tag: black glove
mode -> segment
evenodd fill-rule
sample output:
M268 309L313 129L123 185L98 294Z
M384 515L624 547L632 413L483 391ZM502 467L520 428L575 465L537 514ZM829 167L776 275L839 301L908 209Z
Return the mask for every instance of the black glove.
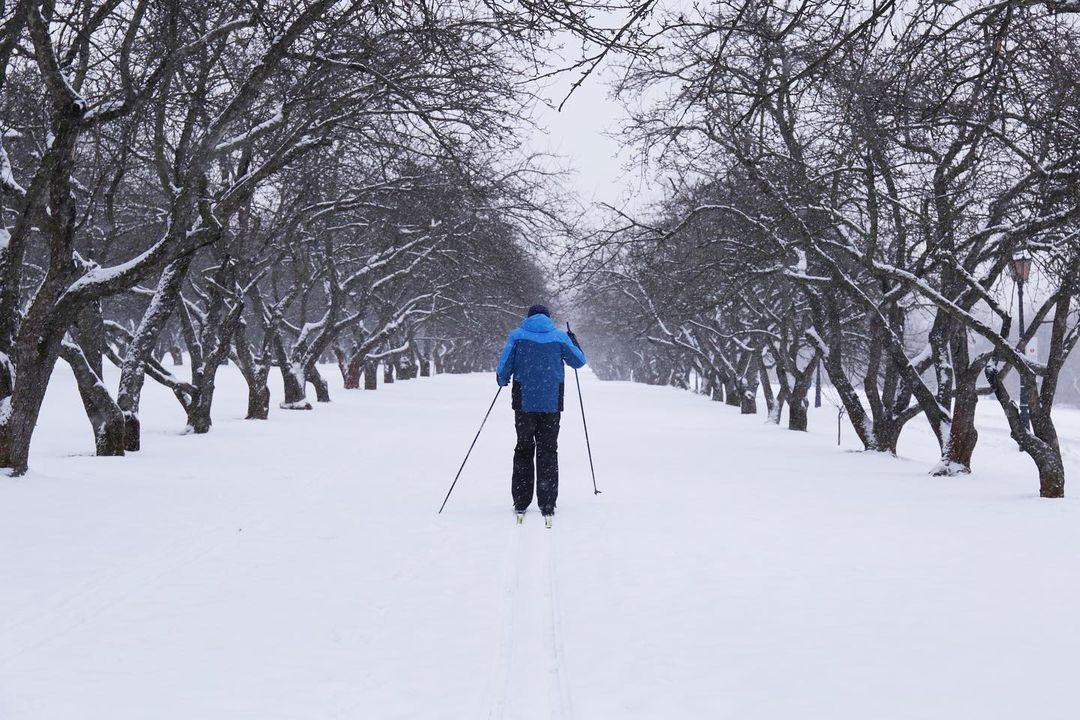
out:
M571 341L579 350L583 350L578 340L576 335L571 331L567 331L567 335Z

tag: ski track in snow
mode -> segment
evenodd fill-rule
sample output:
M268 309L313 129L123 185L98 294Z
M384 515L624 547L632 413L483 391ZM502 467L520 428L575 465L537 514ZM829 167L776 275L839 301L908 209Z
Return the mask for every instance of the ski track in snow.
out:
M556 532L546 532L545 544L548 554L547 572L548 586L548 604L550 616L550 639L555 678L555 695L553 699L559 710L558 717L562 720L574 720L572 700L568 679L570 675L567 665L561 618L559 588L557 577L556 556Z
M518 603L518 591L522 571L521 562L521 549L524 543L524 528L515 526L512 530L513 538L506 546L502 566L504 601L505 630L501 639L501 644L493 662L485 701L490 705L489 720L503 720L507 705L511 697L511 668L516 628L516 611ZM489 700L493 696L493 701Z
M506 631L492 675L499 680L489 683L497 693L487 717L491 720L517 720L545 717L555 720L573 720L559 610L555 541L556 529L545 529L538 514L532 511L522 526L514 525L515 538L508 546L509 567L504 570L506 594ZM535 691L542 686L548 691L542 697Z

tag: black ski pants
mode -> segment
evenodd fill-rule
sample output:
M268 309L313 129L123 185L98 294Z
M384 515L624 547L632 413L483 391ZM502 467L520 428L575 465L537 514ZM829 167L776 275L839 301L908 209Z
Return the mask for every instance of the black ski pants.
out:
M532 502L535 482L538 504L542 514L547 515L553 514L556 504L558 492L558 460L557 449L561 412L548 413L516 411L515 422L517 437L513 463L512 494L516 511L523 512Z

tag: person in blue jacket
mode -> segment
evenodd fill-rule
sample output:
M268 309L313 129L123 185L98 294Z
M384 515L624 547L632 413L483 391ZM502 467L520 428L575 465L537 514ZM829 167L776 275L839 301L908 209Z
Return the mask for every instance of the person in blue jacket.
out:
M496 372L498 385L505 386L513 380L512 395L517 441L514 454L511 489L515 509L520 523L533 498L534 478L539 508L548 526L555 509L558 492L558 467L557 444L560 425L560 414L563 409L564 363L576 369L586 365L586 358L572 332L563 332L556 327L546 306L533 304L519 327L512 331L501 354Z

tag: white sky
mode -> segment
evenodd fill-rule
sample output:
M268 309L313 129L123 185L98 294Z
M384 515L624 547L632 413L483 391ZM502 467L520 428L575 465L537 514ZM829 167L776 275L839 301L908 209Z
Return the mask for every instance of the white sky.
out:
M607 80L611 72L602 72L590 77L567 101L561 112L545 107L537 108L538 123L547 129L547 133L537 132L528 141L531 150L562 156L573 173L566 184L577 192L583 204L604 202L617 205L626 200L640 183L639 173L625 172L623 168L631 153L629 148L622 148L620 141L608 134L617 132L625 116L621 104L612 98ZM568 75L551 84L544 95L556 105L562 100L576 75Z
M559 112L552 108L540 107L536 108L536 120L547 132L538 132L526 140L526 149L536 152L546 152L566 158L564 165L574 172L565 184L577 193L583 205L587 206L593 202L602 202L621 207L633 206L660 194L642 173L641 168L626 169L633 159L633 148L623 147L621 141L612 135L617 134L626 114L620 101L612 97L611 84L618 77L620 57L611 55L574 93ZM565 97L572 85L580 76L579 69L548 80L541 94L556 107ZM567 38L565 53L553 52L550 62L553 66L566 65L562 57L578 59L580 51L577 41ZM689 0L661 0L658 9L691 5ZM621 26L625 20L624 14L611 14L605 23L612 27Z

